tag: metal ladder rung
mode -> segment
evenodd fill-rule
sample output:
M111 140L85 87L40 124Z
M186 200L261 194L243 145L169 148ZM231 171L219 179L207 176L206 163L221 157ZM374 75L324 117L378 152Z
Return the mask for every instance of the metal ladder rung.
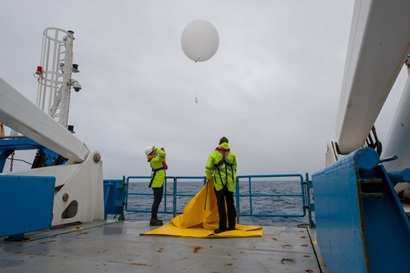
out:
M364 198L381 198L383 197L383 193L363 193L362 191L361 196Z
M372 179L360 179L360 183L363 184L381 184L383 181L383 179L379 178L376 178Z

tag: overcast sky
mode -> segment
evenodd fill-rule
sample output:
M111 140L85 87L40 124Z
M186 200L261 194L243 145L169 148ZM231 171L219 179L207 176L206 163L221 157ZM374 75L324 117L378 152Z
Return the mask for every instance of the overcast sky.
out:
M270 1L220 0L198 1L193 0L67 1L1 1L0 14L1 35L0 44L0 76L34 103L37 95L37 80L32 76L40 62L43 31L50 26L74 31L74 63L79 64L80 73L72 76L82 84L81 92L72 92L69 123L75 126L75 135L93 151L100 151L103 161L105 178L118 178L133 175L150 175L150 169L144 153L146 146L155 145L166 149L169 168L168 175L203 175L208 154L216 147L220 138L226 136L238 160L238 174L300 173L320 171L324 166L327 140L335 138L335 127L353 9L354 0L274 0ZM218 51L209 61L195 63L185 56L181 48L181 36L184 29L190 22L201 19L212 23L218 31L220 41ZM385 140L404 82L405 72L398 77L402 84L392 92L376 124L380 139Z

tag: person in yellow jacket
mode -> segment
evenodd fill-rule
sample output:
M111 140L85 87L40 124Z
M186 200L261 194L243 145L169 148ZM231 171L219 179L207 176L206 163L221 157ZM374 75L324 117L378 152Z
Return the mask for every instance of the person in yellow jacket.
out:
M158 213L159 206L162 200L163 194L163 184L165 180L166 176L166 171L168 167L166 163L166 153L164 148L157 148L154 146L148 146L145 151L146 157L147 155L147 160L150 164L152 170L150 183L149 186L153 191L154 199L152 204L151 215L150 226L163 226L163 221L158 219L157 213Z
M219 228L214 230L215 233L219 233L228 230L234 230L236 223L236 211L234 203L234 194L236 180L237 162L235 154L230 151L227 137L222 137L219 142L219 146L212 152L210 154L207 161L205 169L206 178L210 181L214 180L214 188L216 196L219 216ZM226 207L224 206L226 201Z

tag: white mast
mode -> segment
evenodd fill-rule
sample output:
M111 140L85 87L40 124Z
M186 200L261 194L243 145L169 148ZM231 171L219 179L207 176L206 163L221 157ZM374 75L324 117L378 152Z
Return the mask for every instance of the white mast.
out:
M78 72L78 65L73 64L73 51L74 31L67 31L57 28L50 27L44 30L43 37L42 51L40 64L35 74L38 78L37 106L48 114L65 128L68 128L68 121L70 101L70 94L72 85L75 91L79 91L82 87L78 82L71 78L71 74Z

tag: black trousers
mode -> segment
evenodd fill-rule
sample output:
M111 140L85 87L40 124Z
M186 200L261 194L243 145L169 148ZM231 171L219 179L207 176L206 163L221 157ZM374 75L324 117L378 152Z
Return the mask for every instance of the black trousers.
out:
M227 217L228 219L228 226L231 228L235 228L236 220L236 210L234 205L234 201L233 192L231 192L225 187L219 191L218 192L215 188L215 191L217 202L219 217L219 229L223 230L227 228ZM225 200L226 202L227 209L225 206Z
M163 195L163 186L159 187L161 188L152 188L154 196L153 203L152 202L151 217L153 219L157 219L157 215L160 203L161 203Z

